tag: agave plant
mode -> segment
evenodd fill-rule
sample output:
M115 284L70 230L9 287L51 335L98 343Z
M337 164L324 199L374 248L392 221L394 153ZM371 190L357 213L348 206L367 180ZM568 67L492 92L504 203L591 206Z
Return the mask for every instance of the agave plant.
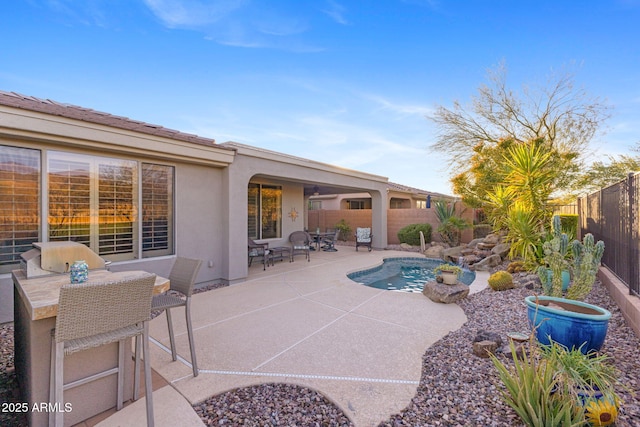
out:
M440 234L444 242L451 244L453 246L458 246L460 242L461 231L471 226L463 219L456 214L455 209L455 202L451 203L441 200L437 200L435 203L435 213L440 223L437 230Z
M527 209L519 203L515 203L508 212L507 221L506 225L508 230L507 239L511 245L510 254L510 258L519 257L527 264L536 262L537 258L537 252L541 239L541 235L539 227L539 219L534 213Z

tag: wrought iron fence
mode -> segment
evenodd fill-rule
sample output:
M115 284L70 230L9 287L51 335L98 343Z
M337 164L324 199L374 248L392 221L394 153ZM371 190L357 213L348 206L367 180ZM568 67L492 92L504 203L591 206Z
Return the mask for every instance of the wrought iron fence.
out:
M578 199L579 226L582 235L589 233L593 234L596 240L603 240L605 244L605 249L602 262L629 287L629 293L640 297L640 281L638 263L640 255L640 226L638 213L640 198L638 174L629 174L626 179L587 196Z

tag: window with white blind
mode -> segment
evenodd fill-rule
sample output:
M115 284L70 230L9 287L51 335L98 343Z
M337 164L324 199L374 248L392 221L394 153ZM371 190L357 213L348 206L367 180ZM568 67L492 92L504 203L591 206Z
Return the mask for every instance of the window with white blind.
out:
M169 166L142 163L142 249L143 257L166 255L173 253L173 184L174 168Z
M116 261L136 258L137 246L137 162L132 161L56 152L48 152L49 213L48 218L49 241L71 240L88 245L93 251L110 260Z
M0 273L8 273L19 265L21 254L32 248L32 243L40 240L39 228L40 220L40 210L41 152L37 150L20 148L0 145Z
M277 238L282 237L282 187L273 185L256 184L250 183L248 189L248 236L253 239L260 239Z

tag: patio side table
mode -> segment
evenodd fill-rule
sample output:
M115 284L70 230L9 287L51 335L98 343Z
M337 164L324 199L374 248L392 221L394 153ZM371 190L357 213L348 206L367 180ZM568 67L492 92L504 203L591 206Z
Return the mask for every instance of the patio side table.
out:
M284 260L286 257L291 263L291 251L290 247L275 247L269 249L269 261L272 266L274 265L274 261L279 260Z

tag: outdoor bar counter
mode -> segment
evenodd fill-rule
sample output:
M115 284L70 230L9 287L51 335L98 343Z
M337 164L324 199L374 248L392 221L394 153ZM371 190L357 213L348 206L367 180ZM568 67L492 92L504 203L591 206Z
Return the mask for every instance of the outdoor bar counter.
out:
M55 274L27 279L24 270L13 270L12 275L15 289L14 296L15 365L17 377L21 386L23 401L29 404L28 420L30 426L45 426L48 422L49 384L50 380L51 332L55 327L58 306L59 292L62 285L71 283L69 274ZM65 413L65 426L73 425L116 406L117 382L116 374L103 378L64 392L64 401L68 404ZM76 353L66 357L64 361L64 379L65 383L117 366L118 344L115 343L108 345ZM122 280L141 271L112 272L105 270L90 270L88 282ZM125 381L124 400L132 399L133 367L131 346L125 346L125 360L129 361L124 377ZM157 277L153 294L161 293L169 289L169 279Z

